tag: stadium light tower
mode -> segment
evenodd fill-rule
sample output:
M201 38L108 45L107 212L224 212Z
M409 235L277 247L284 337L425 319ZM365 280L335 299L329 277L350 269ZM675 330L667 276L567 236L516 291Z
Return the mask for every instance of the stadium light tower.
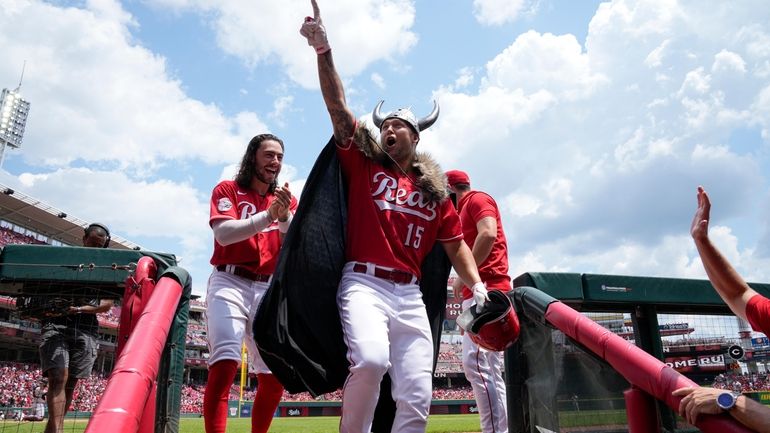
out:
M15 149L20 148L30 107L30 103L23 99L20 94L21 83L23 79L24 67L19 84L15 90L3 89L0 95L0 167L2 167L6 148L9 147Z

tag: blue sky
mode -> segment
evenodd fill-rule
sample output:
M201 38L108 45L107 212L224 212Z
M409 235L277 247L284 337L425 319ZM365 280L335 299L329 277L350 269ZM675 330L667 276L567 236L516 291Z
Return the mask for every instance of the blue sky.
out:
M499 202L509 243L511 275L532 271L578 272L704 278L704 274L688 233L698 183L708 188L714 204L712 237L749 280L770 282L768 163L770 136L770 8L762 1L718 2L658 0L573 1L539 0L318 0L337 65L345 83L349 106L364 119L380 98L388 110L407 105L423 116L436 98L443 110L437 124L422 134L420 148L436 157L444 168L468 171L474 187L491 193ZM117 0L64 1L12 0L0 2L0 87L14 88L27 61L22 94L32 105L23 148L7 152L0 181L81 219L103 221L116 233L146 248L175 253L193 276L195 294L204 294L213 240L207 223L209 192L220 179L230 178L249 138L267 130L285 139L286 153L282 177L298 194L318 152L332 131L318 88L314 53L297 31L304 17L312 12L309 1Z

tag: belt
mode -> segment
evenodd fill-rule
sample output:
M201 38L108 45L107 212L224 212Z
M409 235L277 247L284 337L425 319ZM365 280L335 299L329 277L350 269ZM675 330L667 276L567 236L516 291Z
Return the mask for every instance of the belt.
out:
M363 263L355 263L352 269L353 272L366 274L391 281L398 284L417 284L418 282L417 278L411 273L395 269L387 269L376 266L372 266L370 271L370 267Z
M244 268L232 265L220 265L216 266L217 271L227 272L240 277L254 281L261 282L268 282L271 276L272 275L266 274L259 274L248 270Z

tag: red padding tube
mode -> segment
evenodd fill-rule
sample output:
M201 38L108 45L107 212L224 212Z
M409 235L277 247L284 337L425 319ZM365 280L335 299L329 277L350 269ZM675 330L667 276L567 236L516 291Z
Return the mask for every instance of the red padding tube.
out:
M176 280L164 276L158 283L151 297L146 302L145 307L116 364L103 395L90 420L85 433L133 433L137 432L146 402L151 392L153 383L157 377L160 359L167 339L171 323L182 292L182 287Z

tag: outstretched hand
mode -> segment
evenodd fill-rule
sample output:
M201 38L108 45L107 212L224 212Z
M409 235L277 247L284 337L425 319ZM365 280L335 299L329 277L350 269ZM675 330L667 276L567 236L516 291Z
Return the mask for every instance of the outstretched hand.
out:
M312 17L306 17L300 29L300 34L308 40L308 45L313 46L317 53L318 54L322 54L330 50L325 28L323 25L320 15L320 10L317 4L316 0L311 0L314 16Z
M708 228L710 216L710 210L711 204L708 195L702 186L699 186L697 190L697 200L698 204L691 226L691 235L695 241L706 239L708 236Z

